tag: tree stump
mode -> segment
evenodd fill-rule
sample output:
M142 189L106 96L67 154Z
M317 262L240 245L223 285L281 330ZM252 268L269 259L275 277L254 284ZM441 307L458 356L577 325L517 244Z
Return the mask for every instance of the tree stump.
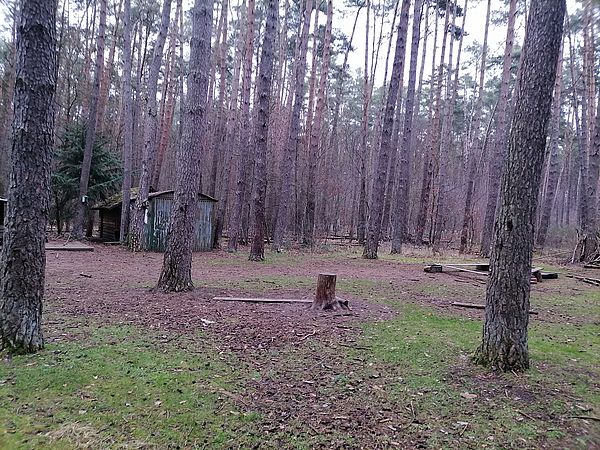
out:
M337 298L335 293L336 283L336 274L319 274L316 293L311 309L316 310L330 310L335 311L340 309L349 310L348 301L344 301Z

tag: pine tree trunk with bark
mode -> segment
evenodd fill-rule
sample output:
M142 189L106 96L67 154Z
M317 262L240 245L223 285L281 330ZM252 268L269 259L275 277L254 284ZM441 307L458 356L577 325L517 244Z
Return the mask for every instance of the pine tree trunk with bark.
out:
M202 135L205 129L201 124L206 120L207 108L207 99L211 54L211 37L214 0L196 0L192 13L192 35L190 41L190 64L188 78L188 93L186 101L186 115L184 119L183 141L177 154L177 179L172 213L167 233L167 238L162 270L156 289L167 292L179 292L193 289L191 270L198 200L198 189L201 166L201 151Z
M136 199L131 218L129 246L132 251L141 251L143 247L144 225L145 216L148 205L148 198L151 188L150 184L154 165L157 145L156 141L158 108L157 101L158 82L170 18L171 0L164 0L161 15L161 23L152 54L152 59L149 68L146 95L144 105L143 124L142 160L138 194Z
M393 216L393 229L391 254L401 254L402 244L406 238L408 225L411 153L411 146L413 138L413 120L418 107L415 101L416 74L420 37L421 20L420 18L424 0L415 0L413 17L418 19L413 19L411 42L411 53L404 119L402 127L402 137L400 151L400 159L398 167L398 178Z
M312 248L314 241L315 215L315 201L316 197L315 190L318 152L321 139L323 117L325 108L327 80L329 69L331 54L332 25L333 17L333 5L332 0L329 0L327 8L327 17L323 45L323 53L320 76L317 91L317 97L314 117L314 121L311 128L308 157L308 168L307 199L305 213L303 240L303 244Z
M486 67L487 61L488 37L491 8L491 0L488 0L483 44L482 48L481 65L479 71L479 81L477 98L473 112L473 117L474 121L472 125L474 136L469 149L468 174L465 199L465 205L462 224L459 253L464 254L467 250L469 231L472 225L473 205L473 200L479 157L483 150L482 145L483 141L481 137L481 121Z
M510 135L508 152L502 177L500 210L494 228L494 236L486 295L486 306L482 342L475 356L475 361L496 370L505 371L523 371L529 368L528 339L529 302L532 255L534 239L534 225L544 157L547 126L550 117L552 98L566 7L565 0L532 0L529 13L526 35L521 60L521 71L516 91L516 102Z
M265 215L265 202L267 182L266 175L267 142L269 131L270 101L274 56L274 45L277 32L279 0L268 0L267 15L257 82L258 107L255 132L255 147L254 182L255 186L253 195L254 223L251 249L249 257L251 261L264 261Z
M129 227L132 177L133 151L133 98L131 78L132 66L131 38L132 32L131 9L131 0L124 0L123 29L123 111L122 115L123 119L123 167L122 200L120 230L119 239L122 244L127 243Z
M0 347L19 353L33 353L44 347L44 341L41 328L45 273L45 230L50 197L50 178L53 147L54 117L57 65L56 40L56 22L57 0L22 0L16 42L16 81L14 95L14 111L11 156L10 183L4 240L0 257Z
M488 179L488 188L486 210L483 225L480 252L482 256L489 256L498 199L502 168L507 146L507 125L509 110L509 103L512 57L515 33L515 22L517 11L517 0L510 0L506 40L503 61L502 79L496 116L497 120L492 154L490 160Z
M542 214L539 227L536 238L537 247L544 248L552 211L554 207L560 172L559 163L560 165L559 143L561 116L561 109L562 67L562 49L558 61L556 78L552 108L552 118L550 124L550 128L548 174L546 189L542 204Z
M89 115L87 122L85 145L79 185L79 193L76 203L75 219L73 224L72 235L75 239L81 239L84 235L84 229L86 222L88 211L88 206L87 197L95 139L98 110L100 83L104 67L104 58L106 19L107 0L100 0L100 8L98 34L96 44L96 57L94 73L94 80L91 92Z
M366 232L367 212L367 194L366 190L368 149L369 121L370 100L369 65L369 41L370 13L371 7L370 0L366 0L367 13L366 16L365 43L365 50L363 80L363 111L361 127L361 142L360 165L359 174L360 178L359 185L359 196L357 226L357 239L359 244L364 244Z
M285 234L289 226L289 214L294 186L293 181L293 168L296 155L299 150L301 142L300 129L300 118L304 101L306 66L306 62L310 24L313 6L313 0L306 0L305 5L301 33L299 37L296 52L296 60L294 66L294 94L289 133L289 138L284 149L281 171L281 179L279 193L279 204L274 232L273 245L273 251L281 251L284 245Z
M235 196L228 229L229 238L227 250L231 252L237 251L242 229L243 213L249 175L250 172L246 155L250 151L249 147L251 144L251 122L250 109L251 81L253 58L255 23L255 0L248 0L244 50L244 57L242 81L242 92L241 101L242 105L241 116L241 128L240 139L235 147L234 160L237 165L237 175Z
M371 211L369 217L368 228L363 255L364 259L376 259L381 232L381 227L385 193L386 175L388 168L394 125L395 108L402 75L404 70L410 1L403 0L401 8L397 39L394 59L382 130L376 176L373 182L371 201Z

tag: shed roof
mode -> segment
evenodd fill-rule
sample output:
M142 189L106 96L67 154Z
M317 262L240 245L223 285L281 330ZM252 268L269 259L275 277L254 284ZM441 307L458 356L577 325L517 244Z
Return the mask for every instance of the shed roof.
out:
M6 204L8 200L5 198L0 197L0 202L5 202Z
M110 210L116 208L122 204L122 192L118 192L105 200L94 205L91 209L98 210L102 209L105 210ZM151 192L148 197L152 199L160 196L174 193L174 190L162 190L164 191ZM198 193L198 196L203 199L208 201L217 202L218 200L212 197L202 193ZM134 202L137 198L139 188L132 188L130 200Z

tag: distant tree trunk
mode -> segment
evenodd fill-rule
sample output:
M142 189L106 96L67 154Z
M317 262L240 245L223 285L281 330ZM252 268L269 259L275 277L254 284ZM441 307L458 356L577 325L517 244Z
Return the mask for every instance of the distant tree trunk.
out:
M532 0L521 60L521 72L516 90L516 101L510 136L508 153L502 180L501 206L495 225L486 296L486 311L482 342L475 356L476 362L501 371L523 371L529 368L528 341L529 300L532 256L534 237L534 226L550 110L566 7L565 0Z
M83 238L88 210L88 206L87 197L93 152L95 140L100 82L103 73L105 40L106 18L107 0L100 0L100 9L98 33L96 45L96 57L94 73L94 83L92 87L91 94L89 114L87 124L85 145L79 185L79 195L76 202L76 207L75 220L73 225L72 234L74 238L79 239Z
M517 11L517 0L510 0L508 19L507 34L504 53L503 62L502 78L499 97L499 102L497 110L497 120L493 145L493 151L490 160L488 179L488 189L486 209L483 226L480 252L482 256L489 256L493 230L494 219L496 215L496 211L501 178L499 175L502 169L507 147L507 119L509 111L509 103L512 57L512 52L514 43L515 29L515 22Z
M542 205L542 214L539 227L536 238L536 243L540 248L544 247L548 230L551 215L555 201L560 172L560 166L559 143L561 116L561 107L562 67L562 50L558 60L556 80L554 87L554 94L552 106L552 117L550 123L550 137L548 145L549 149L548 176L545 195L544 194Z
M238 104L240 85L240 78L243 49L243 36L239 35L234 58L234 67L232 85L229 97L229 115L225 120L225 135L223 143L227 157L224 163L222 177L223 193L219 200L215 230L215 235L214 244L215 248L219 248L223 230L228 204L230 193L230 182L232 167L234 160L233 150L239 141L239 108Z
M254 262L264 260L265 213L265 202L267 181L266 174L267 141L269 129L270 100L274 55L274 47L277 31L279 0L269 0L268 5L266 22L260 62L257 78L258 107L255 134L255 145L256 151L254 173L254 181L255 187L253 196L254 218L254 228L251 249L249 259Z
M339 204L340 197L336 197L332 203L331 192L336 189L337 180L334 174L339 161L339 132L338 134L341 103L343 95L343 91L347 75L348 61L349 53L352 48L352 43L354 39L358 18L364 4L358 6L356 14L353 22L352 31L344 51L344 59L341 67L338 71L337 84L335 92L335 102L332 115L331 124L331 132L329 136L326 157L323 166L323 185L321 189L320 209L319 214L323 231L329 232L331 221L330 219L332 215L328 213L337 204ZM333 217L337 218L340 215L336 213Z
M215 67L219 69L219 89L218 102L216 106L216 114L215 135L212 144L213 155L211 165L211 173L209 181L209 195L215 197L217 194L217 182L219 165L222 161L224 136L225 132L225 98L227 71L226 56L227 50L228 14L229 7L228 0L222 0L220 23L219 30L221 34L217 36L218 50L218 54Z
M431 129L431 134L428 152L425 159L419 206L419 210L417 218L416 237L418 241L423 241L425 229L433 188L434 175L439 163L441 130L442 122L441 116L442 90L444 69L444 65L450 12L446 10L444 22L440 62L437 75L432 75L432 88L431 91L436 93L433 97ZM436 78L434 85L433 78Z
M439 164L437 177L438 183L438 189L436 213L432 214L433 228L433 241L432 243L434 252L438 252L442 245L442 235L446 222L447 216L446 193L450 171L449 166L452 160L447 155L452 153L453 143L453 123L458 86L458 78L460 71L460 60L464 35L464 31L468 0L465 1L462 11L463 17L459 40L459 46L456 63L455 76L454 81L451 88L453 68L453 48L457 30L456 26L457 8L457 3L455 3L452 9L452 25L449 31L451 34L450 40L449 59L447 71L446 88L446 99L444 107L443 122L441 133L440 152Z
M45 230L50 200L50 179L54 124L54 96L56 89L57 58L56 47L56 0L22 0L16 43L16 81L14 95L14 112L11 157L10 184L4 241L0 257L0 347L10 351L32 353L44 347L44 341L41 328L45 273Z
M234 160L237 165L237 176L235 196L228 231L229 237L227 251L237 251L242 229L242 215L244 207L245 197L249 175L249 169L246 154L250 152L249 147L251 144L251 122L250 109L251 81L253 57L255 22L255 0L248 0L245 37L243 73L242 78L242 91L241 102L242 106L241 117L241 131L239 141L235 147Z
M177 90L177 85L175 76L176 62L176 43L179 32L178 22L181 11L181 6L178 2L173 25L171 28L169 40L168 61L166 71L164 78L164 93L165 97L162 109L162 118L159 131L156 137L158 143L157 150L156 161L154 165L151 184L155 189L159 189L160 182L164 159L169 144L173 122L173 118L175 110L175 98Z
M401 8L397 39L389 91L387 97L376 175L373 184L371 199L371 211L369 217L368 228L363 255L365 259L376 259L381 232L381 228L384 200L386 179L392 140L392 132L394 128L394 117L397 98L400 87L400 80L404 69L410 0L403 0ZM415 15L415 21L419 22L419 17Z
M135 203L131 220L129 246L132 251L141 251L143 247L143 240L145 215L148 205L148 196L150 192L150 185L155 159L157 144L156 140L157 130L157 97L158 81L170 18L171 0L164 0L161 15L161 22L159 32L154 46L151 63L149 69L146 96L144 108L144 115L142 160L138 194Z
M361 145L360 164L359 199L357 225L357 239L359 244L364 244L366 231L367 211L367 194L366 190L368 147L369 115L370 104L369 73L369 48L370 6L370 0L366 0L367 13L366 16L365 43L365 51L363 79L363 110L361 130Z
M131 77L132 67L131 36L132 32L131 13L131 0L124 0L123 29L123 140L123 171L122 194L122 203L120 229L119 239L122 244L127 243L129 231L131 188L132 183L133 133L133 103Z
M584 91L582 97L582 128L585 147L581 160L581 169L580 173L581 179L581 226L582 234L580 244L581 252L578 259L583 262L590 261L598 256L600 248L600 236L597 226L598 220L597 216L598 186L600 163L600 156L597 146L594 146L596 140L594 136L598 134L598 126L594 127L595 77L594 48L593 29L594 25L591 20L593 14L591 0L586 0L584 4L584 18L583 81ZM597 114L600 110L600 105Z
M328 78L331 53L331 45L333 6L332 0L328 0L327 18L324 38L323 43L323 53L320 76L317 91L317 97L314 117L314 121L311 128L308 157L308 171L307 198L303 238L303 244L307 246L312 247L314 240L315 212L315 185L319 147L319 143L321 140L322 124L325 107L327 79Z
M111 46L109 51L107 63L104 68L100 82L98 106L98 111L96 127L100 132L104 132L106 127L105 120L105 112L109 94L109 89L111 84L110 75L114 68L114 60L118 38L120 19L121 21L121 9L123 0L119 0L118 5L115 5L115 24L113 33Z
M401 253L402 244L406 238L409 212L410 166L411 147L413 131L413 120L415 113L415 107L419 110L415 102L416 72L420 37L421 13L423 4L423 0L416 0L414 7L411 43L411 50L408 85L407 89L404 119L402 129L402 138L401 142L398 181L393 216L393 232L391 254L397 254Z
M188 78L188 90L183 140L177 154L177 171L173 210L168 230L162 271L156 289L171 292L179 292L193 289L191 270L198 200L198 188L201 166L201 144L205 128L201 126L206 117L207 109L207 96L209 79L211 52L211 35L214 0L195 0L192 16L192 35L190 41L190 64Z
M488 40L491 6L491 0L488 0L485 27L484 38L482 50L481 65L479 71L478 93L472 116L473 116L472 132L474 135L469 149L468 174L465 201L465 207L463 217L459 251L461 254L467 251L469 232L472 222L473 198L479 157L482 151L481 122L483 99L483 93L487 60ZM515 15L514 9L508 13Z
M283 247L286 232L289 226L289 212L292 199L293 183L293 169L295 157L300 147L300 117L304 101L306 66L306 62L310 24L313 6L313 0L306 0L303 16L302 30L298 40L296 51L296 60L294 66L294 99L291 116L289 136L284 151L281 172L281 186L279 190L279 205L273 239L273 250L280 251Z

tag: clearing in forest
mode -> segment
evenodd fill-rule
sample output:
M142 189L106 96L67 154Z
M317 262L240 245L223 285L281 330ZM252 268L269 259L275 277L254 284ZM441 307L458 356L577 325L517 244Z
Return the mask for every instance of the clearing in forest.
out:
M363 260L357 250L349 249L333 252L268 254L265 263L247 262L247 253L195 253L192 273L197 290L182 294L159 294L150 292L160 273L162 254L132 254L120 248L96 244L94 252L48 252L45 313L46 350L36 355L5 357L0 366L0 448L208 448L363 449L392 448L594 448L600 444L600 368L599 314L600 288L566 277L545 281L533 287L531 307L540 313L530 319L531 370L523 375L494 374L468 361L480 340L483 311L451 307L452 301L480 303L484 300L485 283L467 275L424 273L423 264L432 260L420 253L402 257L385 255L376 261ZM312 312L303 304L256 304L212 301L213 296L312 298L318 273L337 273L337 293L351 304L352 312ZM537 265L564 273L575 269L537 261Z

